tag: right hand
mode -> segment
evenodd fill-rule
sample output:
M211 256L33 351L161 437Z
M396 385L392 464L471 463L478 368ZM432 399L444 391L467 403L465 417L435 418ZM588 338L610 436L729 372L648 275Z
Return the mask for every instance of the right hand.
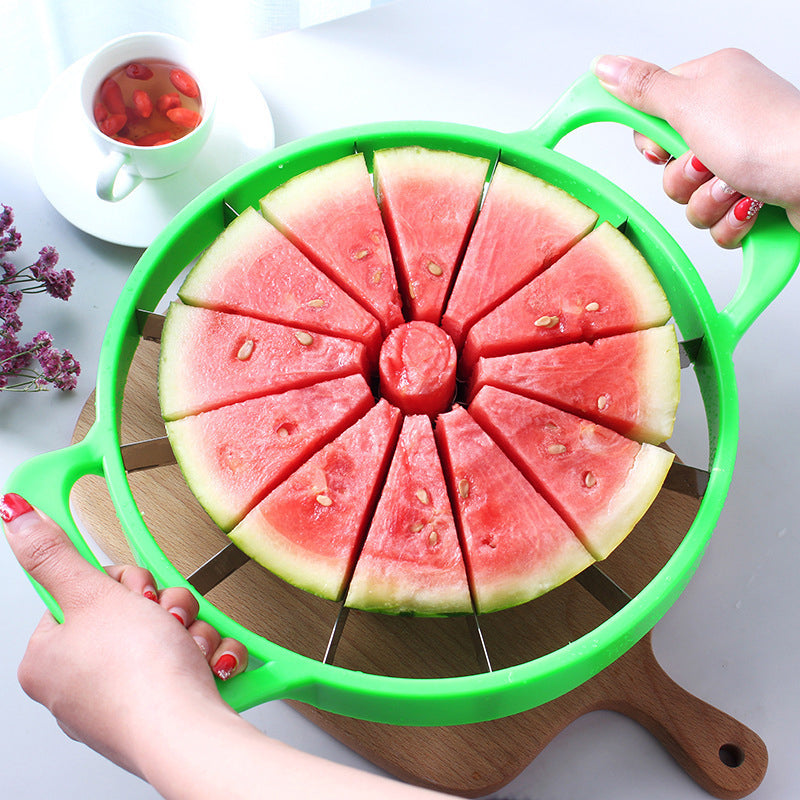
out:
M666 164L663 177L664 190L670 198L687 206L687 217L695 227L708 228L715 241L723 247L736 247L754 222L754 214L747 219L738 219L751 198L785 208L790 223L800 231L800 91L749 54L737 49L725 49L667 70L650 63L626 56L603 56L595 61L593 68L602 85L615 96L643 112L665 119L685 140L690 150L674 161L656 144L640 134L634 134L637 147L652 161Z

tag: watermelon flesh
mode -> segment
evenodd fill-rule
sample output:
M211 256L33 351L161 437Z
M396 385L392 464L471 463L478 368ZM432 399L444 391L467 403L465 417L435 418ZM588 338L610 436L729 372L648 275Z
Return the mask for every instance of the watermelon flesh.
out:
M243 401L165 423L169 440L179 465L199 502L222 530L227 531L239 522L256 503L318 449L356 421L375 403L367 384L361 375L353 375L301 388Z
M599 216L565 192L519 169L499 162L493 175L443 316L442 324L460 350L470 326L562 255L593 228Z
M346 606L385 613L435 616L471 612L472 606L465 568L431 424L427 416L406 416L388 474L347 594Z
M548 349L491 358L480 358L470 380L469 398L474 397L483 386L490 385L537 399L602 424L636 440L660 444L672 435L680 393L678 346L674 326L668 325L595 340L591 343L581 342Z
M261 212L307 255L309 259L345 289L380 321L384 334L403 321L402 307L388 241L363 153L356 153L292 178L261 199Z
M170 420L269 393L276 393L355 373L367 376L369 367L363 344L253 318L173 303L168 310L162 336L159 371L159 398L164 419Z
M201 257L186 278L178 293L184 304L241 314L362 342L371 356L376 359L381 340L381 332L378 320L350 297L338 285L310 263L298 249L253 208L247 208L230 224Z
M585 569L594 560L571 530L510 460L462 407L458 406L438 418L436 432L456 513L476 612L486 613L524 603L554 588Z
M547 270L526 285L478 322L469 332L462 355L463 370L470 370L480 356L489 357L589 340L665 324L672 314L665 295L646 261L625 236L607 222L603 222Z
M412 321L394 329L385 340L380 353L379 362L380 387L383 395L407 414L425 414L432 417L448 408L455 396L457 363L455 348L449 336L440 328L428 322Z
M489 160L459 153L416 147L402 147L376 151L374 155L374 177L380 205L396 265L399 286L409 320L421 320L439 325L448 291L467 242L483 192L489 166Z
M381 399L368 413L314 455L265 497L228 535L239 548L267 569L302 589L331 600L341 600L372 512L400 425L400 411Z
M489 386L482 388L469 406L469 412L500 446L567 522L596 559L603 559L626 537L651 504L661 487L674 458L672 453L647 443L640 444L609 429L532 399Z

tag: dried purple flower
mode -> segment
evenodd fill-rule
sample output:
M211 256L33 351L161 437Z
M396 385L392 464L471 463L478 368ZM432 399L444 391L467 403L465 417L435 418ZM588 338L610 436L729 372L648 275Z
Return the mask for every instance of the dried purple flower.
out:
M75 388L80 370L80 365L69 350L59 350L53 346L53 337L46 331L40 331L30 343L21 344L17 335L22 326L19 309L24 293L46 293L55 298L67 300L71 295L75 277L69 269L55 270L59 255L53 246L45 246L39 252L39 258L35 263L19 269L9 261L0 261L2 272L0 279L0 389L22 391L46 389L50 385L62 390L71 390ZM21 244L21 236L13 226L14 219L13 208L3 204L0 211L0 253L15 252Z

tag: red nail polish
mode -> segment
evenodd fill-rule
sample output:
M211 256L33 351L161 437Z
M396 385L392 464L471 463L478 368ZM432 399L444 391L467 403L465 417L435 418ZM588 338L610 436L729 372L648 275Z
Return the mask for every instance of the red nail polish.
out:
M745 197L736 203L733 209L733 214L738 221L743 222L750 220L758 213L763 204L761 202L749 197Z
M142 593L145 598L154 602L158 602L158 598L154 590L147 589Z
M650 150L643 150L642 152L645 158L650 162L657 165L664 165L670 158L663 158L656 153Z
M6 524L10 522L23 514L33 511L33 507L23 498L19 495L14 493L6 493L0 501L0 517Z
M231 676L237 665L237 660L233 654L229 653L224 653L213 666L212 669L216 676L222 680L227 680Z
M698 172L709 172L706 166L694 155L692 155L691 160L691 166Z

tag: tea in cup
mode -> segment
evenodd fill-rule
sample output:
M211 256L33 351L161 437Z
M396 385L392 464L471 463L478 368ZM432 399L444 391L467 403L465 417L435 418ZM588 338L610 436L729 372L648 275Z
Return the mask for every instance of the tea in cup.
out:
M184 169L199 153L209 136L215 107L215 93L212 68L189 43L167 34L143 33L124 36L109 43L92 56L84 72L81 84L81 97L84 114L96 141L106 155L97 178L97 195L111 202L123 199L143 180L165 177Z

